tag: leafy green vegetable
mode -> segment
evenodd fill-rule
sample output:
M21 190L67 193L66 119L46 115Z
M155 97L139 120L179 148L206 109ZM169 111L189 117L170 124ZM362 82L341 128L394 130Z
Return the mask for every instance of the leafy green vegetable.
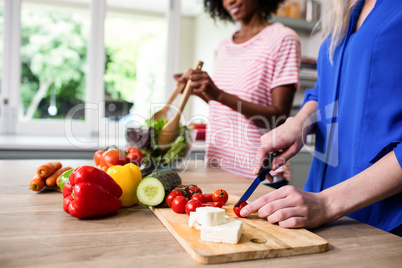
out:
M168 120L162 119L154 120L150 119L146 119L145 124L144 123L143 128L148 129L148 128L152 128L157 132L159 133L162 129L164 125L168 122Z
M169 168L180 162L185 158L191 147L189 142L192 142L191 137L187 134L190 129L180 124L178 131L178 136L169 149L165 150L160 149L157 143L158 136L163 127L169 120L160 119L156 120L147 119L141 129L148 129L148 136L149 142L145 143L140 149L141 149L144 155L144 161L154 161L155 165L159 168Z
M176 140L175 142L163 156L162 159L165 163L169 163L180 157L184 157L183 153L184 153L187 146L186 142L185 137L181 136L179 136Z

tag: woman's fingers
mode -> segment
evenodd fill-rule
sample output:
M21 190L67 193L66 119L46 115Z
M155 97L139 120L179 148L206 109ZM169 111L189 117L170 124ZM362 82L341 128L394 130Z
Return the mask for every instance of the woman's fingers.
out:
M280 199L269 203L259 209L258 210L258 216L261 218L267 218L267 221L273 224L278 223L281 227L288 228L297 228L305 226L306 214L306 208L305 208L291 204L288 199ZM243 217L243 209L241 214ZM249 204L252 205L252 203Z
M254 166L254 174L257 174L259 170L262 166L264 161L268 154L272 152L281 150L285 148L283 141L279 141L278 138L280 131L283 126L279 126L279 127L269 132L261 137L261 144L257 150L256 159ZM278 168L280 164L285 164L288 159L283 159L282 154L281 154L272 162L272 171Z
M261 144L257 151L256 160L254 166L254 174L257 174L263 163L264 159L270 153L276 151L281 151L281 154L275 158L272 164L272 170L275 170L281 166L285 165L288 160L295 155L296 155L303 145L303 142L301 138L301 130L295 119L289 118L284 124L272 130L266 134L261 137Z
M205 82L201 81L192 81L191 83L191 87L193 88L195 92L198 92L205 91L206 86Z
M193 70L189 73L188 77L190 80L195 81L204 80L208 80L209 78L209 76L207 72L197 70Z
M176 81L177 82L181 83L182 82L186 82L186 78L182 76L184 75L180 73L181 74L174 74L173 76Z
M257 199L253 202L250 203L242 209L240 213L242 216L246 216L261 209L264 206L269 206L263 210L269 213L270 209L271 208L269 204L274 201L285 198L287 196L286 195L285 191L287 186L281 188L264 195ZM262 216L265 217L267 216Z
M283 227L284 228L299 228L306 227L305 220L305 218L304 217L294 216L296 217L292 217L288 218L285 220L278 222L279 226Z
M277 223L281 226L287 228L300 228L298 227L313 228L328 222L327 210L324 198L321 194L306 192L293 186L284 186L279 189L265 195L252 202L241 210L240 214L244 217L253 212L258 211L258 216L262 218L267 218L268 221L272 223Z
M279 147L275 147L268 143L264 143L257 149L256 160L254 163L254 169L253 171L255 175L257 175L259 170L262 166L265 158L267 157L269 153L280 150ZM280 167L286 164L286 163L294 154L291 153L291 151L288 151L284 154L285 151L279 154L273 161L271 165L272 170L275 170Z
M297 144L295 143L289 147L285 149L281 152L279 156L274 159L272 165L272 170L275 170L282 166L286 165L287 161L293 157L295 155L296 155L299 150Z
M301 190L293 186L289 185L280 188L276 190L261 197L255 201L259 207L258 212L258 217L264 218L269 216L283 209L298 207L304 203L298 192ZM302 208L300 213L304 211ZM299 214L297 215L303 215Z
M302 212L298 207L286 207L278 210L266 217L269 222L272 223L277 223L282 222L294 217L304 218L305 215Z
M267 154L272 151L270 144L264 143L262 143L257 150L256 157L256 159L254 163L254 168L253 172L256 176L257 175L259 170L262 166ZM270 133L266 134L267 135Z
M190 81L191 79L191 87L199 93L201 92L199 91L205 91L207 87L210 82L209 76L206 72L198 71L192 71L192 72L189 76Z

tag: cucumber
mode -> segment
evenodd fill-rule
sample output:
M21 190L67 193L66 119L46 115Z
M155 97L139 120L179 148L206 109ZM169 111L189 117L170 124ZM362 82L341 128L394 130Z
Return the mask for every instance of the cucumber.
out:
M137 188L137 197L140 202L145 205L150 206L157 206L164 202L165 196L176 187L182 183L180 176L176 172L169 170L164 171L155 172L144 178L139 184Z
M145 205L150 206L156 206L160 204L164 201L165 193L164 187L162 183L157 179L152 177L145 177L139 184L137 188L137 197L139 201L140 202Z

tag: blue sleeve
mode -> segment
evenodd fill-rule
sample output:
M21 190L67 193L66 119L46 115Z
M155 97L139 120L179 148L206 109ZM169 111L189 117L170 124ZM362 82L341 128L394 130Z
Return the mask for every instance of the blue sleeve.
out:
M301 106L302 107L303 107L305 103L312 100L314 101L318 101L318 85L317 87L318 82L318 80L314 89L306 89L305 92L304 96L304 100Z
M398 161L401 167L402 167L402 141L395 141L391 142L381 149L379 153L369 162L372 164L376 163L379 160L387 154L393 150Z
M372 64L370 77L373 88L376 87L376 90L371 89L371 93L375 99L378 106L372 107L372 113L369 115L376 115L376 118L380 118L382 122L377 122L373 119L373 125L372 129L383 136L385 141L382 145L382 140L378 139L374 142L382 146L380 150L374 158L369 162L374 163L393 150L400 165L402 168L402 107L401 103L402 97L402 55L399 45L387 45L390 44L402 44L402 31L400 30L402 25L402 14L395 8L396 16L392 16L387 20L380 33L380 37L376 39L373 54ZM399 3L389 3L391 4L402 5ZM377 128L381 125L381 129ZM390 16L387 12L388 18Z
M399 163L402 169L402 145L400 142L393 150Z

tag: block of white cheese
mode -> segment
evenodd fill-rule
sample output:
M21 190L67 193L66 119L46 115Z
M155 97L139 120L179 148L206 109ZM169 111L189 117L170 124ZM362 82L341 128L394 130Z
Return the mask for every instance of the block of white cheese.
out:
M206 226L200 225L201 233L201 240L204 241L217 242L224 243L237 244L241 238L242 232L242 221L238 220L229 220L225 223L220 225L214 226Z
M201 231L201 240L205 241L226 243L237 244L242 234L242 221L238 220L227 220L224 209L213 207L201 207L196 209L196 212L190 212L189 223L188 221L190 227L195 227Z
M194 227L197 223L202 226L215 226L220 225L226 223L225 210L221 208L213 207L201 207L197 208L195 213L193 212L190 213L189 224L190 227Z
M199 225L197 221L197 213L195 212L190 212L189 219L188 223L190 227L195 227Z

